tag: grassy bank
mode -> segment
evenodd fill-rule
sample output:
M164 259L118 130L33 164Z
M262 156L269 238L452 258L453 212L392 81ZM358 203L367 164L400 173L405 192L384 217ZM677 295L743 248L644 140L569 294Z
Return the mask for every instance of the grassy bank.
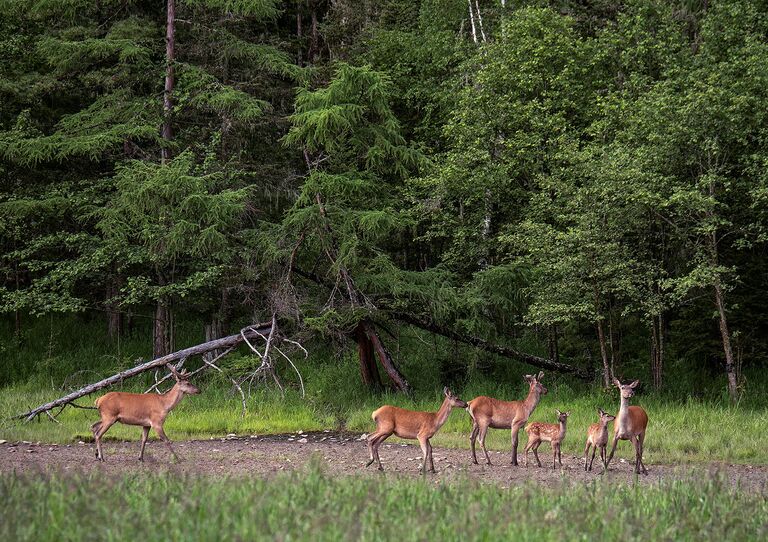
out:
M384 403L420 410L436 410L440 404L442 384L449 383L464 400L483 394L511 400L524 398L528 388L521 376L531 367L513 363L496 364L493 371L470 370L467 377L457 380L446 374L441 351L427 352L423 342L416 349L404 333L399 358L416 392L412 398L390 393L370 394L360 383L354 352L339 358L315 343L309 359L295 358L307 385L307 396L302 399L290 368L278 368L289 388L285 396L273 387L259 386L252 391L246 416L242 418L240 396L233 393L226 375L210 374L195 380L204 392L200 396L186 397L165 423L171 439L208 438L234 433L241 435L331 429L369 432L374 428L369 413ZM138 357L147 355L148 342L143 334L113 342L95 339L103 323L67 319L57 321L42 319L29 329L21 346L12 344L8 328L2 331L2 373L7 380L0 384L0 410L5 418L60 396L69 390L135 365ZM768 464L768 419L765 394L752 392L736 407L717 394L697 398L680 392L650 393L646 388L634 400L648 411L650 421L646 444L646 462L680 462L719 461ZM577 456L582 453L586 428L597 419L598 407L615 413L619 403L617 391L604 392L550 372L544 380L549 390L530 420L554 422L556 408L572 412L563 451ZM96 411L67 408L59 417L60 425L43 418L39 423L13 424L0 420L0 439L65 443L90 437L89 427L97 418ZM467 447L471 421L465 411L456 410L433 442L436 446ZM509 451L509 431L490 430L487 445L494 450ZM107 437L137 440L141 430L116 424ZM143 391L154 381L149 373L116 388L128 391ZM228 356L225 368L233 371L255 362L241 353ZM190 332L179 334L180 347L196 343L200 338ZM620 457L634 457L630 443L623 442L619 449ZM79 400L82 405L92 405L96 395Z
M768 495L744 493L719 480L695 482L671 482L643 488L610 485L599 481L585 486L569 485L551 489L529 486L506 489L463 482L442 486L426 480L374 480L363 478L332 479L316 469L270 479L250 478L235 479L191 478L180 479L164 476L129 476L107 482L97 477L44 479L0 474L0 499L3 503L5 520L0 523L0 539L7 540L263 540L539 540L759 540L768 536Z
M395 394L362 398L357 402L338 401L330 403L324 395L311 391L305 399L292 390L284 396L274 389L260 389L252 395L246 417L241 417L241 400L222 384L210 384L200 396L187 397L166 421L166 430L172 439L205 439L235 433L242 435L342 428L352 431L369 432L374 428L369 413L382 403L390 403L413 409L436 410L440 401L439 391L421 394L412 400ZM658 397L647 396L637 398L650 415L645 458L650 463L721 461L739 463L768 463L768 416L761 410L690 399L677 403ZM596 420L598 406L613 412L617 407L615 397L598 394L585 395L555 389L542 399L531 420L554 421L554 408L572 411L563 451L577 456L582 453L586 428ZM52 423L45 418L38 422L14 424L0 428L0 439L66 443L73 440L90 438L89 427L97 418L97 411L69 409L59 416L60 424ZM18 412L56 396L57 390L17 386L0 389L0 412ZM447 423L432 441L437 446L468 447L469 415L459 408L453 412ZM487 442L491 449L505 451L510 447L509 431L491 430ZM138 428L117 424L107 434L113 438L137 440L140 433ZM499 390L500 397L520 397L524 392L523 386L516 386L513 391ZM625 442L619 446L619 457L634 457L631 445ZM472 397L485 391L478 386L465 389L462 396ZM93 404L85 398L82 403ZM526 439L521 432L521 443Z

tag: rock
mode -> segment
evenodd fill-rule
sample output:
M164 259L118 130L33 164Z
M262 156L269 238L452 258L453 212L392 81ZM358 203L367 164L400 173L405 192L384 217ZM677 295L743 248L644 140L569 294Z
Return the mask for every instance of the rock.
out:
M298 443L307 443L308 441L308 439L306 438L302 438L298 440Z
M32 449L27 449L26 452L29 453L34 453L34 450Z
M231 434L227 434L227 438L237 438L237 434L233 433L229 433Z
M259 437L256 435L250 435L250 438L252 439L256 439Z
M288 438L287 440L290 442L295 441L295 438Z
M29 441L23 441L20 443L27 445L33 444Z
M331 432L329 431L331 430L325 430L322 432L327 433Z
M8 443L7 442L7 440L0 439L0 445Z
M367 439L368 435L364 433L358 439L359 441L363 441Z
M303 430L299 430L298 433L299 434L301 435L305 433L304 432Z
M83 445L85 444L84 441L78 441L78 445Z

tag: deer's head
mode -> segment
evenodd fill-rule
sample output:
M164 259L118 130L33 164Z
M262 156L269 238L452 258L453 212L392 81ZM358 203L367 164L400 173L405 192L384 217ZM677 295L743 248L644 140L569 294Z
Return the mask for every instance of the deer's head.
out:
M570 415L571 413L570 411L564 412L562 412L556 409L556 411L558 418L558 422L563 424L566 423L567 419Z
M198 388L189 381L189 376L184 368L181 372L176 371L176 370L171 364L167 364L168 369L170 370L176 381L178 388L182 393L195 395L200 393L200 389Z
M461 400L458 396L454 395L452 391L448 387L444 387L443 393L445 397L449 402L450 406L453 408L465 408L469 405L465 401Z
M524 379L529 383L530 391L536 391L540 395L544 395L548 393L548 389L541 384L541 380L545 374L541 371L536 375L525 375Z
M639 384L639 380L635 380L629 384L622 385L618 379L614 378L613 381L614 385L620 390L620 394L622 398L629 398L633 397L635 393L635 389Z
M600 419L600 423L603 425L607 425L607 424L615 419L615 416L607 413L602 410L603 409L598 409L598 411Z

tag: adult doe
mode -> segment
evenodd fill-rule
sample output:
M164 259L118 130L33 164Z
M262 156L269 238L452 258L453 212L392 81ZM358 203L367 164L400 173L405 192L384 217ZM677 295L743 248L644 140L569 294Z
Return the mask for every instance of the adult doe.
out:
M144 452L150 428L154 429L160 439L164 441L175 458L179 459L163 429L164 420L170 412L181 400L185 394L199 394L200 390L188 381L188 377L185 372L179 373L169 364L168 366L176 381L175 385L165 394L140 394L120 392L110 392L97 399L95 403L101 417L100 421L95 422L91 427L96 443L96 456L98 460L104 461L101 442L101 438L114 423L119 422L124 424L141 426L143 430L139 461L143 461Z
M474 464L478 464L475 448L475 443L478 436L488 465L492 464L485 443L485 439L488 428L511 429L512 457L511 465L518 465L517 455L519 430L524 426L537 405L542 395L546 395L547 389L540 383L544 373L539 371L538 375L524 375L525 380L529 383L529 393L524 401L504 401L484 396L480 396L468 402L467 409L472 419L472 428L470 439L472 459Z
M589 425L585 449L584 470L591 471L597 448L600 448L600 457L605 469L607 456L606 450L608 439L608 430L607 425L616 417L607 413L600 409L598 411L600 422ZM590 446L592 449L592 458L588 460Z
M570 416L570 412L563 412L556 410L558 420L558 424L551 424L539 422L534 422L525 427L525 431L528 436L528 441L524 449L525 457L525 467L528 468L528 454L531 449L539 467L542 466L538 456L537 451L542 442L550 442L552 447L553 455L553 469L556 469L557 462L562 468L561 451L561 444L565 437L566 433L566 425L568 416Z
M622 385L618 379L614 378L614 385L619 388L621 400L620 409L614 422L614 432L612 449L605 464L604 473L607 469L616 449L618 440L630 440L634 446L636 454L635 473L647 474L647 470L642 460L644 445L645 434L648 422L648 417L646 413L640 406L629 406L629 399L634 396L635 389L639 383L638 379L627 385Z
M370 459L366 465L366 467L377 461L379 470L384 470L378 452L381 443L393 434L403 439L417 439L421 447L423 458L421 472L425 475L428 463L430 472L435 472L430 439L444 424L447 420L452 408L466 408L467 404L445 387L443 391L444 395L444 401L437 412L412 411L388 405L383 406L372 413L372 418L376 425L376 431L369 435L367 440Z

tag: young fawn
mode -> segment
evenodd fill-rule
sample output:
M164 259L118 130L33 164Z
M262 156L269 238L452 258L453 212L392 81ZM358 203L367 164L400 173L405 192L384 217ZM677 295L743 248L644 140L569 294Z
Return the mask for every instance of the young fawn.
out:
M143 461L144 451L150 428L154 429L160 439L164 441L175 458L179 459L163 429L165 419L169 413L181 400L185 394L199 394L200 390L188 381L185 372L179 373L171 366L167 365L177 382L166 394L140 394L120 392L110 392L99 398L95 402L101 417L100 421L94 423L91 427L96 443L96 456L98 460L104 461L101 442L101 438L114 423L119 422L124 424L141 426L143 430L139 461Z
M430 472L435 472L430 439L446 422L452 408L466 408L467 404L445 387L443 391L445 399L436 413L429 412L413 411L387 405L383 406L372 413L372 418L376 425L376 431L367 437L370 459L366 467L377 461L379 470L383 470L378 450L382 442L394 433L398 437L406 439L417 439L422 449L423 457L421 472L425 475L428 462Z
M547 390L540 382L544 375L542 371L537 375L525 375L525 379L529 385L529 393L524 401L504 401L484 396L480 396L468 402L468 411L472 419L472 428L470 439L472 460L474 464L478 464L475 449L475 442L478 436L488 465L492 464L485 443L485 439L488 428L511 429L512 455L512 465L518 465L517 455L519 430L523 427L540 400L541 396L546 394Z
M648 422L648 417L646 413L640 406L629 406L629 399L634 396L635 389L639 383L638 379L627 385L622 385L620 381L614 378L614 385L619 388L621 400L620 409L614 422L614 432L612 449L605 464L603 473L607 470L616 449L618 440L629 440L634 444L636 454L635 473L647 474L647 470L642 460L645 434Z
M614 420L615 416L607 413L600 409L598 411L600 420L599 423L591 424L588 429L585 451L585 458L584 467L585 471L591 471L596 451L599 447L601 460L605 468L606 464L606 450L608 439L608 431L607 427L608 423ZM590 447L592 447L592 459L588 461Z
M562 467L561 454L561 444L565 437L566 431L566 423L570 412L562 412L556 410L558 417L558 424L552 424L537 422L532 423L525 427L525 431L528 436L528 441L524 449L525 457L525 466L528 467L528 451L532 449L539 468L542 466L537 453L538 447L545 441L550 442L553 450L553 469L556 469L556 462Z

